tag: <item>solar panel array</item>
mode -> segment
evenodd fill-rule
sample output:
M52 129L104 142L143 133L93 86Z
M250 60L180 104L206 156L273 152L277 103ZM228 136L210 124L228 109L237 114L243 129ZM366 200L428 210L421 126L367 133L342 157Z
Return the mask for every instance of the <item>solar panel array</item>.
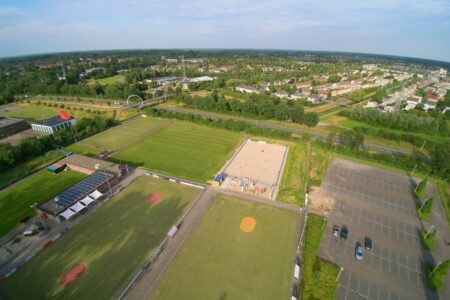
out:
M108 180L114 176L108 173L100 172L95 172L76 184L66 190L54 198L55 202L60 206L64 207L68 207L74 204L75 202L106 182Z

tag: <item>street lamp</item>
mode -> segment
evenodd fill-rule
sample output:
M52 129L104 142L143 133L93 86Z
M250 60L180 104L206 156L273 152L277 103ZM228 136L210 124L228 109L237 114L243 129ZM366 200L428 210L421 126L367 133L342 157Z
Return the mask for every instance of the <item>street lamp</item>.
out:
M437 263L439 264L437 264L429 275L431 278L432 275L442 263L441 261L439 262Z
M345 268L341 267L337 277L336 279L336 283L339 279L341 274L344 269Z
M47 225L42 217L42 216L36 207L37 203L35 203L29 207L33 208L34 208L34 209L39 217L47 232L49 229Z

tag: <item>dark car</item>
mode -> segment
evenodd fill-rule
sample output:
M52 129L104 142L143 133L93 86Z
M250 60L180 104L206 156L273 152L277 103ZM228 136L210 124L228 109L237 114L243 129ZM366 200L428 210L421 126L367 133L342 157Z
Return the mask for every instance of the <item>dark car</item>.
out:
M339 232L339 227L338 225L334 225L333 228L332 232L333 236L338 237L339 237L340 231Z
M357 241L355 248L355 258L360 261L363 260L363 249L362 245L358 242Z
M364 241L364 245L366 250L371 250L372 248L372 241L370 237L365 237Z
M340 238L343 240L347 240L348 236L348 228L344 225L341 230L340 234Z

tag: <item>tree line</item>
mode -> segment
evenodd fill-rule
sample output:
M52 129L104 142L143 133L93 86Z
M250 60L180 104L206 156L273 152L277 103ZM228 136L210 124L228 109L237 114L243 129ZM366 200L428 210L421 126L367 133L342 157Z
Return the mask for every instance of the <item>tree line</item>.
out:
M355 120L365 122L372 125L380 126L407 131L417 132L434 135L450 136L450 130L448 122L442 114L437 114L436 117L422 117L412 114L401 112L396 112L388 113L382 112L376 109L370 108L365 109L361 108L354 108L348 115L349 118Z
M303 106L292 101L280 101L279 99L266 95L251 95L244 101L234 98L229 101L221 94L214 90L211 94L205 97L193 96L183 93L177 93L174 98L176 102L181 103L188 107L202 110L213 111L224 113L229 113L265 119L276 119L282 121L291 121L300 124L304 124L310 127L314 127L318 124L319 118L318 114L313 112L304 112Z

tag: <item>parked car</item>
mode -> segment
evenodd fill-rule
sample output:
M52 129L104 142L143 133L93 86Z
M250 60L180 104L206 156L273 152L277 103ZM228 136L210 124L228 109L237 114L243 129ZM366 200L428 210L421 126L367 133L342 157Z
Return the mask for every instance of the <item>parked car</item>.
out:
M333 228L332 232L333 236L338 237L339 237L340 231L339 232L339 227L338 225L334 225Z
M343 240L347 240L348 236L348 229L345 225L343 226L342 227L340 234L340 238Z
M364 245L366 250L371 250L372 248L372 241L370 237L365 237L364 241Z
M360 261L364 260L363 259L363 249L362 245L358 242L356 243L355 252L355 258Z

